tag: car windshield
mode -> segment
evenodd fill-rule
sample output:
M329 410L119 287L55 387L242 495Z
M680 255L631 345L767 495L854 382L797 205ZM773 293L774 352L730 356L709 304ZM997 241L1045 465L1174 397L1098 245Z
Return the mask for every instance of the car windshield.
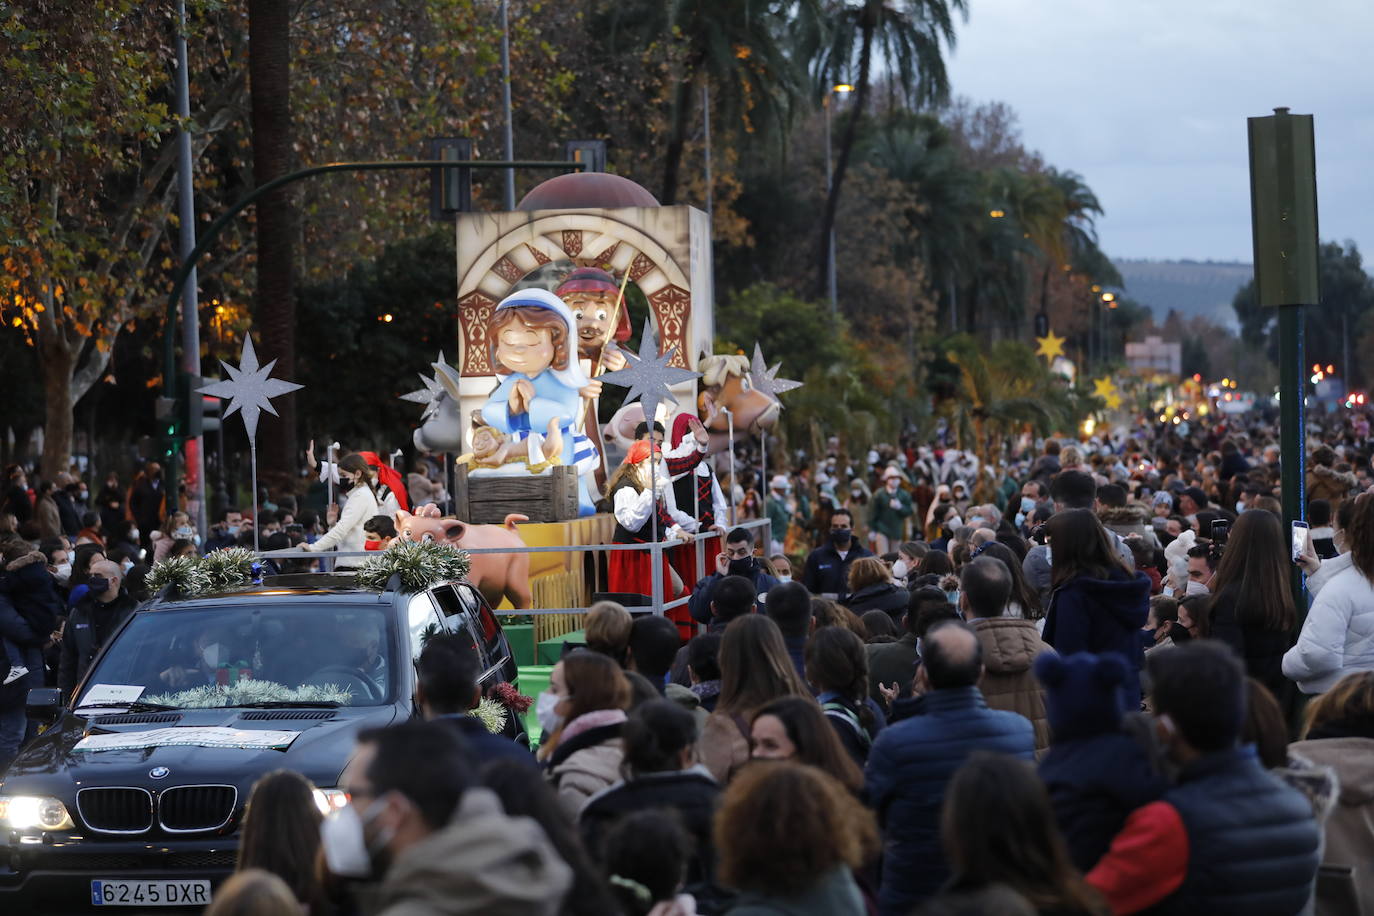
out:
M137 702L179 708L198 708L261 705L373 706L390 702L394 689L392 674L398 655L385 613L377 608L291 603L235 603L217 607L158 611L138 614L116 639L85 683L78 707Z

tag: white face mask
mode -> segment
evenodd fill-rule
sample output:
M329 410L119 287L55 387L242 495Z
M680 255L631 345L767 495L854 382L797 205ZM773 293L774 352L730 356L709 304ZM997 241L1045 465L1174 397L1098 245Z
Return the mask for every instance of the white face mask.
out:
M564 697L547 690L540 694L536 704L536 713L541 729L547 733L555 732L562 723L563 717L554 710Z
M1243 500L1239 501L1235 504L1235 511L1238 515L1246 511L1246 506Z
M125 559L121 564L123 572L127 575L130 569L132 569L134 565L133 561Z
M894 579L904 582L909 572L909 568L907 562L903 559L898 559L894 564L892 572Z
M374 876L373 856L390 844L391 834L376 837L373 843L369 845L364 827L373 821L380 810L382 799L376 799L361 816L354 806L350 804L332 813L321 821L321 846L330 872L337 876L351 878L369 878Z
M365 841L362 821L354 807L350 804L333 812L322 820L320 828L322 849L329 871L336 876L348 878L369 878L372 874L372 865Z
M69 580L72 570L72 566L70 562L66 562L58 565L54 568L54 576L57 581L64 584Z
M212 643L201 649L201 657L208 668L215 668L228 661L228 649L224 644L218 643Z
M956 515L952 515L947 518L946 525L952 532L963 526L964 523L960 517Z
M128 537L131 542L135 542L139 540L140 534L139 529L133 528L128 532Z
M792 581L792 575L780 575L776 578L778 578L779 582L784 584Z

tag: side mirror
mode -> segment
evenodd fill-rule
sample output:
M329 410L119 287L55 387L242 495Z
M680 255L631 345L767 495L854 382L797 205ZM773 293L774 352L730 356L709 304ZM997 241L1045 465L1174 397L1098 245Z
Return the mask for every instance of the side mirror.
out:
M26 703L26 714L30 719L47 725L56 721L62 709L62 697L60 688L33 688L28 693Z

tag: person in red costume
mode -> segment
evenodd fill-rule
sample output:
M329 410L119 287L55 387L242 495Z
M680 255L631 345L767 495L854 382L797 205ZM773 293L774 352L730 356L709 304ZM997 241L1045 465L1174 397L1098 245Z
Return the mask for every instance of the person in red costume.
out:
M692 414L680 414L673 419L669 450L664 455L672 483L676 505L697 520L699 532L714 531L718 536L671 550L670 561L674 569L685 583L693 583L709 573L721 549L725 526L731 522L728 504L709 462L704 460L709 442L709 435L700 421ZM703 551L707 561L699 572L696 563L698 549Z
M657 541L689 540L698 527L697 519L678 509L669 473L661 456L661 451L645 439L634 443L622 464L609 479L606 496L617 521L612 541L616 544L645 544ZM608 566L609 587L613 592L652 595L652 564L650 551L645 550L611 550ZM663 600L670 601L686 595L681 577L672 569L665 552L662 563ZM666 613L682 630L684 626L690 630L694 625L685 604Z

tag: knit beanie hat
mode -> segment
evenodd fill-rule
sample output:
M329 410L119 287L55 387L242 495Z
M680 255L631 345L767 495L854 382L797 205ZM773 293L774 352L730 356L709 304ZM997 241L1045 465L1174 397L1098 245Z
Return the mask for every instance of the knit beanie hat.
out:
M1120 686L1127 674L1127 662L1118 653L1078 653L1065 657L1052 652L1044 652L1034 662L1035 673L1046 689L1046 705L1049 722L1055 743L1118 731L1123 713Z

